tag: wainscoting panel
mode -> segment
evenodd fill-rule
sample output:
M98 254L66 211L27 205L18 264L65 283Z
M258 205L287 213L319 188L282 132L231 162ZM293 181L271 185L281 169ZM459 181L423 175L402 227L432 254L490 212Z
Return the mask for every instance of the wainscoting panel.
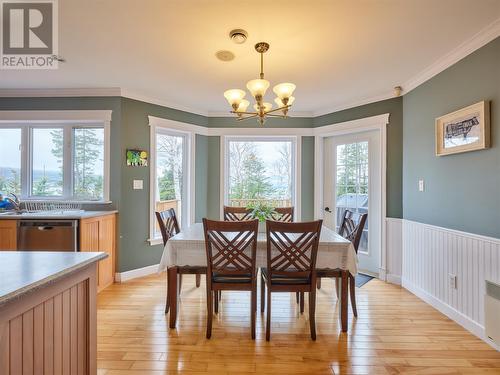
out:
M500 240L411 221L403 220L402 285L480 337L485 339L484 330L484 306L485 280L500 283ZM456 276L456 285L453 285L452 276Z
M402 266L402 249L403 245L402 240L402 219L394 218L386 218L386 254L387 258L386 267L386 280L391 283L397 284L401 284Z

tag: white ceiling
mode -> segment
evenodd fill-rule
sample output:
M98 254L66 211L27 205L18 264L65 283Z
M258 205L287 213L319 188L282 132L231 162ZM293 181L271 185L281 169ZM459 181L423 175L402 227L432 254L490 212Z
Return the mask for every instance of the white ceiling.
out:
M394 86L407 83L485 28L500 18L500 0L329 0L289 1L273 0L264 1L180 0L59 0L59 52L67 61L54 71L0 71L0 89L43 88L119 88L133 96L147 98L178 108L206 114L227 112L229 108L222 94L228 88L244 88L247 81L257 77L259 72L259 57L252 47L257 41L268 41L271 46L265 57L265 72L272 85L285 81L294 82L297 86L292 114L318 114L390 95ZM237 45L228 40L228 32L234 28L245 28L250 36L245 44ZM215 52L222 49L232 50L237 57L231 62L221 62L214 57Z

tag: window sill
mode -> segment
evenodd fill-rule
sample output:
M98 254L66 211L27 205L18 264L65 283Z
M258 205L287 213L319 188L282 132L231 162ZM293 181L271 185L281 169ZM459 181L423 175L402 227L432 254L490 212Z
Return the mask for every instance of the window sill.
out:
M163 240L160 238L155 238L153 239L148 239L147 241L149 242L150 246L161 245L163 244Z
M74 200L59 198L44 199L36 198L26 198L20 197L21 202L57 202L66 203L85 204L106 205L114 203L111 201L98 201L78 200Z

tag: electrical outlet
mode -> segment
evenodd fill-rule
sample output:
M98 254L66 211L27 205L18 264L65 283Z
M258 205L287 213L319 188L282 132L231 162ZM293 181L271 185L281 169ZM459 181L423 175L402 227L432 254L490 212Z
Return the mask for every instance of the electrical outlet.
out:
M455 289L457 289L457 276L453 274L449 274L449 282L450 288Z
M136 190L142 190L143 188L143 180L133 180L133 189Z
M419 192L423 192L425 187L424 184L424 180L422 179L421 178L418 182L418 186Z

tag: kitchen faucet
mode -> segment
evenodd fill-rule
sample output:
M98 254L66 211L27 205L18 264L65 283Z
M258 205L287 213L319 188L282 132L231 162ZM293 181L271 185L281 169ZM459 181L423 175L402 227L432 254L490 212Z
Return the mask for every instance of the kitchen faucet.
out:
M13 205L15 211L20 212L21 210L21 206L20 208L21 203L17 195L13 193L10 193L3 199L9 202Z

